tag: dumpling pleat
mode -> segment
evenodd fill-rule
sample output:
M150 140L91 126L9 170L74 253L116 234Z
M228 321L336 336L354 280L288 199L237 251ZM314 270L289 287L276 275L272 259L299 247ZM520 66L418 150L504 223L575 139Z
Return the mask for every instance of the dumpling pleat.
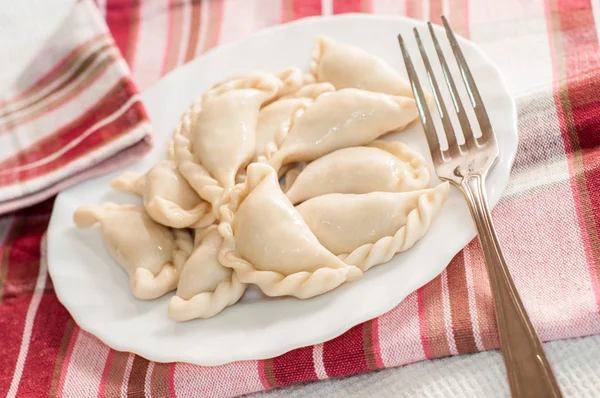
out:
M423 237L427 231L432 221L438 213L447 196L450 185L446 182L439 185L434 189L432 194L423 195L419 197L417 207L409 213L407 220L406 225L401 228L392 236L385 237L372 244L366 244L356 249L350 253L339 255L339 258L348 264L354 265L365 271L376 265L388 262L396 253L405 251L413 247L415 243Z

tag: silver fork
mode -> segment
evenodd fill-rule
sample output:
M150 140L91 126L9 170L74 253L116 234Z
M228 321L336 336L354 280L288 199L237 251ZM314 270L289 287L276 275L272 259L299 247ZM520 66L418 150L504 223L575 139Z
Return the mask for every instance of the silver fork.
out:
M485 177L497 158L499 153L495 135L477 87L458 43L445 17L441 17L482 134L476 138L465 112L454 81L431 23L428 27L452 100L465 141L464 145L459 145L454 129L450 120L428 57L417 29L414 33L442 123L448 147L445 151L441 148L429 108L410 57L400 34L398 38L436 172L440 179L448 181L460 190L468 203L482 247L493 294L501 346L511 392L514 397L561 397L561 393L540 341L523 306L504 259L494 228L485 190Z

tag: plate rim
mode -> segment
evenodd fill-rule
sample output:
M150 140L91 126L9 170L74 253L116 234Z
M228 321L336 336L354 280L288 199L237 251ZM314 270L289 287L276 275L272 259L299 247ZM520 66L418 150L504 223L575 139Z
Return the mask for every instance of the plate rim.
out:
M390 300L383 305L371 307L369 311L355 313L341 325L324 329L319 333L315 333L294 339L292 344L262 346L258 349L245 350L244 354L229 360L220 360L213 357L198 361L193 355L181 354L176 359L169 355L157 354L157 350L141 351L99 332L99 328L93 326L93 322L87 322L85 317L72 313L67 304L68 300L61 289L55 289L58 300L67 310L79 327L97 338L112 349L123 352L130 352L157 363L184 362L204 366L218 366L233 362L251 360L259 360L276 357L292 350L325 342L337 337L359 324L381 316L399 305L409 295L434 279L447 267L452 257L449 258L439 273L399 299ZM381 15L354 13L349 14L309 17L294 21L265 28L237 40L219 45L186 64L171 71L165 75L149 88L140 93L143 101L155 91L160 90L161 86L168 85L171 78L186 68L193 68L193 64L206 56L228 50L229 48L243 45L245 41L255 40L263 35L269 35L292 26L309 25L315 22L324 22L342 19L364 19L394 21L401 21L419 27L426 26L426 22L398 15ZM504 76L495 62L475 43L457 34L459 42L466 41L494 71L498 77L499 86L510 101L511 118L514 122L512 128L515 143L513 152L500 154L507 157L508 176L514 164L518 146L518 116L515 99L511 94ZM64 191L57 195L47 231L47 266L49 275L53 277L53 265L51 250L54 233L50 232L57 227L56 204L60 203ZM509 177L505 183L497 187L499 191L498 199L490 202L490 207L494 208L508 185ZM473 237L461 245L460 252Z

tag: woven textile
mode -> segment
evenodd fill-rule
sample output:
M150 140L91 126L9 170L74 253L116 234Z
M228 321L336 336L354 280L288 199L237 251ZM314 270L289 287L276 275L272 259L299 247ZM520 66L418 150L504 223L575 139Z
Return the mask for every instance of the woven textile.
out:
M265 27L312 15L363 12L403 15L437 22L444 12L457 32L477 43L502 69L519 106L519 148L508 188L493 214L499 237L521 297L542 340L546 341L600 333L600 96L600 50L599 46L600 4L591 0L506 0L502 1L438 0L99 0L95 9L85 0L77 3L104 17L115 41L131 71L132 80L142 91L169 71L219 44L240 38ZM113 351L77 327L56 298L39 249L52 207L51 200L0 218L0 396L153 396L192 397L233 396L311 380L338 377L435 358L493 349L499 345L490 290L480 245L475 240L459 253L440 276L410 296L389 313L355 327L336 339L314 346L298 349L273 359L239 362L217 367L153 363L131 354Z

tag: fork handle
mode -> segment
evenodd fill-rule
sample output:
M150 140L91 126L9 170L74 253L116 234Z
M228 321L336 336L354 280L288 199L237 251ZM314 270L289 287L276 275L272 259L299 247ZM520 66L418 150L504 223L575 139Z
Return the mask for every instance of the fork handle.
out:
M500 337L500 342L512 397L562 397L561 393L540 341L523 306L503 256L494 228L484 186L485 175L473 174L465 176L460 187L467 200L473 218L476 225L485 258L495 306L497 323Z

